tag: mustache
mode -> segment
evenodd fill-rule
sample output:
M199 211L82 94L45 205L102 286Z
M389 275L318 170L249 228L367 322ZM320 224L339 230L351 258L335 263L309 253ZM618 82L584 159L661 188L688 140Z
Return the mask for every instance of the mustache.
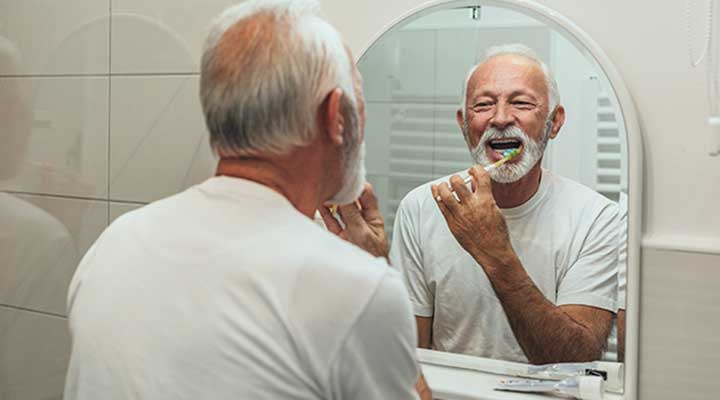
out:
M482 136L480 140L480 144L485 145L488 141L498 139L516 139L520 141L524 144L532 140L523 130L516 126L511 126L501 130L494 127L490 127L486 129Z

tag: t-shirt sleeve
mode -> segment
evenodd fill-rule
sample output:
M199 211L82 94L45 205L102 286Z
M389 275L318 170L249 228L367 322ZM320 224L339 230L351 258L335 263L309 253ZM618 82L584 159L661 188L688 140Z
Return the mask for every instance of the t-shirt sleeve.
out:
M82 286L82 282L89 270L95 257L96 249L100 240L100 237L84 255L76 269L69 285L66 300L66 312L68 316L71 314L74 303L80 288Z
M608 310L614 313L616 309L618 253L618 217L618 207L611 203L604 206L591 225L583 242L579 255L560 282L558 288L557 305L574 304L592 306Z
M330 373L330 398L347 400L358 399L417 399L414 385L419 375L419 367L416 360L416 338L415 325L406 291L396 272L388 271L368 304L357 320L331 364Z
M626 309L626 293L627 271L627 251L628 229L628 214L627 195L621 192L619 202L619 240L618 275L618 288L617 309Z
M424 271L422 253L416 219L421 215L417 202L409 202L406 197L400 204L397 210L393 230L393 238L389 257L391 267L400 271L404 282L409 294L415 316L430 317L434 315L434 293L428 284Z

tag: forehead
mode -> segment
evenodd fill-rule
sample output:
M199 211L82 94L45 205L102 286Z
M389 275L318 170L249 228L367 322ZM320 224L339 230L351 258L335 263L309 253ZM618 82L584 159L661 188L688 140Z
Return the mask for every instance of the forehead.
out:
M507 95L518 92L523 92L537 96L546 97L548 93L548 89L544 74L539 64L528 58L517 55L501 55L492 58L481 64L473 74L468 83L468 95L479 95L486 92L498 95Z

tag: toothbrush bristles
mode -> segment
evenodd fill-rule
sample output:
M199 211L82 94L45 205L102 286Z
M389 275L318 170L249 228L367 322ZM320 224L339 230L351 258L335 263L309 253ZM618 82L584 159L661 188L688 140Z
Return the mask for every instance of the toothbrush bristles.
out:
M503 158L495 163L489 167L486 167L486 170L499 167L508 161L512 160L515 157L520 153L520 148L514 148L512 149L508 149L503 152ZM464 179L465 184L469 184L472 180L472 176L469 176Z

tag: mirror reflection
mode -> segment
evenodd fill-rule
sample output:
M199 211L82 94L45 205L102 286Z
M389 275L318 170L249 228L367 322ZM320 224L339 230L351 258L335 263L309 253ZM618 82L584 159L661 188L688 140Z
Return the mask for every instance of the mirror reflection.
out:
M368 124L366 131L368 180L374 185L392 242L389 262L402 273L417 317L419 346L437 350L533 364L595 360L622 361L622 329L624 297L627 186L624 120L608 80L585 49L579 49L556 28L514 10L480 5L439 10L406 20L382 35L363 56L358 64L364 80ZM482 171L515 150L519 154L489 173ZM469 177L468 167L479 165Z

